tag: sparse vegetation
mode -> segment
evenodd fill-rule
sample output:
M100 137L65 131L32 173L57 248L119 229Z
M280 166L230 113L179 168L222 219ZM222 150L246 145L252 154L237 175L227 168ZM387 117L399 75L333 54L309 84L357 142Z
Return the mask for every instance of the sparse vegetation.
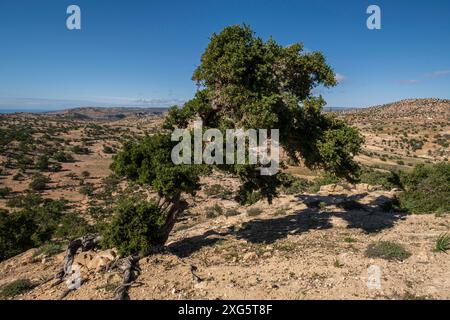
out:
M403 246L397 243L390 241L378 241L380 242L370 244L366 251L366 256L370 258L379 258L387 260L394 261L392 260L402 261L410 257L411 255Z
M436 245L435 250L438 252L442 252L446 253L449 249L450 251L450 234L443 234L439 236L439 237L436 241Z
M19 279L1 287L0 290L0 298L13 298L17 296L27 292L33 289L34 287L33 283L28 279Z

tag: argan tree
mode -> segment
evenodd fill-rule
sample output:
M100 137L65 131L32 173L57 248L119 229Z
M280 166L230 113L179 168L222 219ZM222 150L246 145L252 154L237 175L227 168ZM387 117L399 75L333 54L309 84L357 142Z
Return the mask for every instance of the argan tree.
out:
M205 128L234 129L279 129L281 146L294 161L303 161L309 168L322 168L338 176L354 179L358 168L352 157L359 152L362 139L357 130L348 126L343 122L323 113L324 99L313 95L313 89L319 86L331 87L336 84L334 72L326 63L323 55L319 52L305 53L301 44L284 47L270 39L266 42L256 36L248 26L235 25L226 28L219 34L214 34L201 59L201 65L194 71L193 78L199 88L193 99L185 103L182 108L172 107L164 123L165 129L186 128L194 120L200 118ZM141 184L151 186L159 195L156 205L160 208L153 213L162 217L163 221L157 237L152 236L155 244L164 245L179 213L184 210L186 203L181 199L182 192L193 193L198 187L199 174L205 172L203 167L196 165L174 165L170 157L171 151L175 143L171 141L170 134L160 134L126 144L123 149L115 158L111 168L118 175ZM278 175L262 177L256 165L217 165L217 168L236 174L242 179L241 200L245 203L246 196L257 190L270 201L276 194L280 181ZM118 244L125 239L119 237L110 244Z
M305 53L301 44L294 44L284 48L272 39L266 41L256 36L248 26L235 25L226 28L219 34L213 34L193 77L198 87L195 97L180 107L171 107L163 128L170 130L176 128L187 128L193 120L200 118L205 128L217 128L222 131L229 129L279 129L281 145L293 161L301 161L310 168L321 168L338 176L353 179L359 168L352 157L359 152L362 139L357 130L321 111L325 103L322 97L313 95L314 88L321 86L328 87L336 85L335 75L332 69L326 64L324 56L320 52ZM119 205L113 220L105 234L104 241L108 246L118 247L122 255L148 253L151 247L164 245L180 213L187 207L182 197L183 193L194 193L199 187L199 177L208 171L203 165L175 165L171 159L171 152L176 143L171 141L169 132L148 136L139 141L128 142L115 157L111 168L117 175L144 186L148 186L159 195L152 204L132 200ZM277 187L280 183L279 175L261 176L257 165L216 165L217 169L229 171L242 179L241 196L242 202L256 190L270 202L277 192ZM132 279L130 270L135 259L127 259L123 283L127 283ZM75 247L88 247L93 238L86 239L84 246L81 241L74 243Z

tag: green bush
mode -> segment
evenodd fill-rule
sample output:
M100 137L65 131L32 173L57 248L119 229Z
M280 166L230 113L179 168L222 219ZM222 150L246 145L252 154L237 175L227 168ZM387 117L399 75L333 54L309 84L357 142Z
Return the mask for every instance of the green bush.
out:
M0 198L5 198L12 192L11 188L7 187L2 187L4 188L0 188Z
M73 146L71 149L72 152L79 155L86 155L90 153L90 152L89 148L76 145L77 146Z
M53 157L56 161L64 163L71 162L75 161L74 160L73 156L71 154L63 152L64 151L59 151L53 155Z
M47 171L49 166L49 160L48 156L44 155L40 155L42 156L39 156L36 162L36 169L42 171Z
M18 254L33 247L35 244L33 237L38 228L32 216L31 216L26 212L10 213L6 210L0 209L0 261L2 261Z
M19 279L1 287L0 290L0 298L14 298L14 297L27 292L33 289L34 287L33 283L30 280L26 279Z
M287 174L283 173L279 175L280 185L281 183L280 191L285 194L289 195L302 193L307 191L311 186L311 184L308 180L296 177L290 174Z
M105 231L104 236L104 244L108 247L115 247L119 250L119 254L123 256L139 253L145 255L156 244L160 243L160 231L164 224L165 220L161 212L155 203L151 202L141 201L131 198L123 201L116 207L112 221Z
M400 205L410 212L419 214L432 213L446 213L450 212L450 163L444 162L437 164L431 164L427 165L421 164L417 165L412 172L404 172L400 173L401 182L405 191L399 197Z
M323 172L319 177L315 179L311 186L309 187L309 191L312 192L317 192L319 191L321 186L339 183L343 180L339 178L332 174L327 172Z
M361 172L359 179L359 182L364 183L375 186L376 185L380 185L384 188L390 190L394 188L401 188L401 184L399 176L395 173L390 171L388 172L366 168L364 168Z
M30 189L34 190L35 191L41 191L46 190L48 186L46 185L51 181L48 177L38 174L36 175L35 175L29 185Z

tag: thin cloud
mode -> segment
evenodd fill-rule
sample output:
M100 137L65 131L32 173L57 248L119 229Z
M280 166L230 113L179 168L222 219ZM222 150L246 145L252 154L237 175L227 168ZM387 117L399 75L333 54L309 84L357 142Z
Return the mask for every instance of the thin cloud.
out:
M436 78L450 75L450 70L437 70L439 71L435 71L431 73L429 73L425 76L432 78Z
M413 85L418 84L422 81L414 79L410 79L408 80L402 80L401 79L400 84L405 85Z

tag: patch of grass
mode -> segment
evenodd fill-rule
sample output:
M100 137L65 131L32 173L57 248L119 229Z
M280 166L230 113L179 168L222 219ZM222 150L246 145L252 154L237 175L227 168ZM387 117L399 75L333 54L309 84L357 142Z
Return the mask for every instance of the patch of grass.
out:
M349 243L353 243L357 242L357 240L351 237L346 237L345 239L344 237L344 242Z
M48 256L53 256L58 254L65 250L62 244L60 243L48 243L38 248L32 256L32 258L35 258L41 255Z
M247 210L247 215L250 216L256 216L260 215L263 211L259 208L251 208Z
M403 246L394 242L388 241L378 241L380 242L370 244L366 250L366 256L370 258L379 258L391 261L397 260L398 261L402 261L410 257L411 255Z
M19 279L1 287L0 292L0 297L3 298L14 298L14 297L27 292L33 289L34 287L33 283L28 279Z
M440 235L436 242L436 245L435 250L438 252L442 252L446 253L448 249L449 251L450 249L450 234L444 234Z

